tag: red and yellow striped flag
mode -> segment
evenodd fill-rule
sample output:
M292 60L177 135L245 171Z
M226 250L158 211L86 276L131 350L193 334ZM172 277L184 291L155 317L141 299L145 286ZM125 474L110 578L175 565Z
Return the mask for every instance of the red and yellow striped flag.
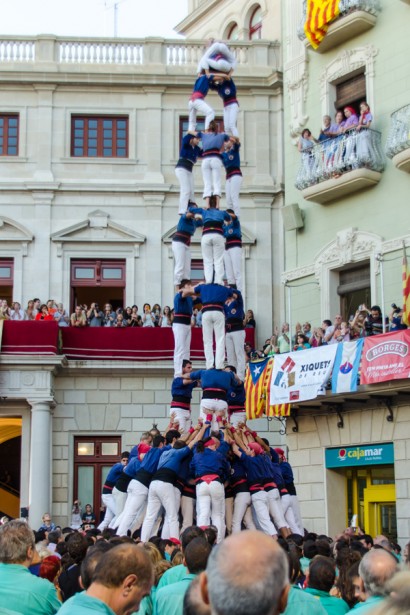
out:
M402 322L408 326L409 326L410 322L410 272L408 266L406 253L404 252L402 268L402 276L403 298L403 311Z
M270 405L270 388L274 358L266 358L258 361L250 362L245 380L246 402L246 414L248 420L259 418L264 414L267 416L289 416L291 404L286 404Z
M324 37L327 31L329 23L339 15L339 0L307 0L307 6L306 19L304 29L307 38L314 49L317 49Z

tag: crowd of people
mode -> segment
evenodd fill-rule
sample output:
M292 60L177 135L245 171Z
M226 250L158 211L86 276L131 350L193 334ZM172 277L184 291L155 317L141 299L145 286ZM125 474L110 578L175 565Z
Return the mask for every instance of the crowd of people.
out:
M258 530L248 530L233 534L219 541L216 527L193 525L186 527L178 540L163 539L155 534L145 541L136 536L117 537L108 529L74 530L70 528L52 527L49 517L49 527L33 531L25 520L5 520L0 527L0 612L5 615L90 615L94 613L109 615L260 615L341 615L350 612L360 615L410 615L410 560L408 543L402 558L400 547L383 535L372 537L357 529L349 528L334 538L313 533L293 534L275 540Z

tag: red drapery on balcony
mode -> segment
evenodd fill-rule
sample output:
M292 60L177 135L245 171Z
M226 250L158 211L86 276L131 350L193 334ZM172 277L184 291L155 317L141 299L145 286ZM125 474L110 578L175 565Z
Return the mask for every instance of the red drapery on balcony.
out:
M173 356L174 341L171 328L129 328L119 329L102 327L98 328L91 327L80 329L69 327L60 329L55 322L21 322L5 321L4 325L1 354L26 355L43 355L58 354L58 336L60 330L62 337L62 345L60 352L70 359L81 359L132 360L139 361L172 360ZM204 360L202 333L200 328L192 328L191 359L196 360ZM254 347L255 329L246 329L246 341Z

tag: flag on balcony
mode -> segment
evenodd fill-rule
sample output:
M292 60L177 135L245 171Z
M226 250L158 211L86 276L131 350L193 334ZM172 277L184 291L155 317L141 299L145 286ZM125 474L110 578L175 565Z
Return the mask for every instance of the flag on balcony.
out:
M246 413L247 419L252 419L259 418L266 409L268 401L268 393L267 384L270 380L272 369L273 360L267 357L261 360L249 362L247 373L245 379L246 405Z
M410 322L410 271L408 267L407 258L404 247L404 252L402 270L403 299L403 311L402 322L408 326L409 326Z
M353 392L357 390L358 377L363 346L364 338L338 344L332 375L332 393L338 393Z
M247 419L252 419L259 418L264 414L271 417L278 416L290 416L291 405L289 403L270 405L269 396L274 359L270 358L264 359L249 363L249 368L247 372L245 380L246 402L246 411Z
M306 19L304 28L306 36L314 49L316 49L324 38L328 28L329 23L339 15L339 0L307 0L307 4Z

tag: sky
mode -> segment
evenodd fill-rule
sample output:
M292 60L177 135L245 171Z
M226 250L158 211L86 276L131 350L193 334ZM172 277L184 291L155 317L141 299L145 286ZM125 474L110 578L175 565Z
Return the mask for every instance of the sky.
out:
M99 37L114 37L114 4L118 3L117 14L117 29L118 37L127 38L143 38L151 36L159 36L165 38L179 38L173 29L187 14L188 0L0 0L0 35L23 35L54 34L60 36Z

